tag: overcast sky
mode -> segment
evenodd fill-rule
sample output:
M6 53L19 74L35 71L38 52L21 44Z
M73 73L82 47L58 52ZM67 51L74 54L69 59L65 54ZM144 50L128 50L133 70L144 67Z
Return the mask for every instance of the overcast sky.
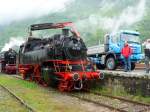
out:
M33 17L39 17L43 15L47 15L46 14L58 11L62 11L65 10L66 5L67 5L73 1L74 0L0 0L0 25L3 25L11 23L11 22L20 20Z

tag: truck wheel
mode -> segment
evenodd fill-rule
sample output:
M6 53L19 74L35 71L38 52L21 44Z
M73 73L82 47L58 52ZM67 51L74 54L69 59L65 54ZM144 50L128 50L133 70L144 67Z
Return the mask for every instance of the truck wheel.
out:
M108 57L106 61L106 66L108 70L115 70L116 69L116 65L115 60L113 57Z
M135 63L131 63L131 70L134 70L135 68Z

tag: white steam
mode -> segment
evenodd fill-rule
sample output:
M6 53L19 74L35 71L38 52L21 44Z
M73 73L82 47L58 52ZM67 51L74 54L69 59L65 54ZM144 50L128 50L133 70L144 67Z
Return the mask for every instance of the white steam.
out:
M89 18L82 20L78 21L77 24L82 29L86 29L86 26L89 25L90 25L88 28L87 30L89 30L89 27L90 27L90 31L93 32L93 29L94 31L95 27L105 29L103 30L108 30L112 32L116 32L118 30L123 26L123 27L130 26L139 21L142 19L145 13L145 4L146 0L140 0L138 4L137 2L137 5L133 6L129 6L123 10L119 16L109 17L107 17L95 14L90 15ZM103 7L102 8L102 9L106 7L108 3ZM111 6L113 6L112 4Z
M17 47L18 48L23 42L24 44L25 39L24 41L23 38L19 37L15 38L17 37L13 37L11 38L10 38L9 42L5 44L1 51L6 51L10 49L8 48L16 48Z
M140 0L140 1L137 5L136 7L126 7L128 8L124 10L118 19L118 20L116 23L114 19L113 21L115 27L111 26L111 30L113 28L113 33L114 32L115 32L119 29L121 25L125 25L129 26L141 20L143 17L145 10L145 0Z
M66 5L67 5L73 1L74 0L0 0L0 25L3 25L8 24L14 21L16 21L33 17L39 17L47 14L52 13L59 11L63 11L65 9Z

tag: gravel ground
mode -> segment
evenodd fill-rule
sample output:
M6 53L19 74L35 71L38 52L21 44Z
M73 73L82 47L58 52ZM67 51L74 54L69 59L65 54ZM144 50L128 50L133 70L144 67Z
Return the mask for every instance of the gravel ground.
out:
M0 112L28 112L28 110L22 105L14 98L6 91L2 88L0 86Z
M55 95L52 97L56 100L61 101L61 102L71 106L74 106L74 108L78 107L82 108L84 112L115 112L117 111L108 110L110 109L101 106L95 105L95 104L80 100L80 99L66 95L67 94L63 94L56 92L58 93L53 94L52 90L50 93L51 94Z

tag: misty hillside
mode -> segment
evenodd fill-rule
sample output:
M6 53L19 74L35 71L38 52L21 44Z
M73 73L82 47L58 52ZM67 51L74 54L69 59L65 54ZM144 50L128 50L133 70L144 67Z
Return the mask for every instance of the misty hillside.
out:
M66 5L65 10L51 13L38 17L33 16L25 19L19 20L14 21L8 24L2 25L0 27L0 46L3 46L10 41L10 38L16 38L21 40L19 41L21 41L27 37L28 33L28 26L32 24L46 22L61 22L70 21L74 22L78 30L88 46L98 44L99 40L103 43L103 36L107 33L114 32L120 29L128 29L137 30L141 33L141 37L143 41L145 38L150 38L150 1L148 0L96 0L75 0L69 4ZM47 32L44 33L47 34Z

